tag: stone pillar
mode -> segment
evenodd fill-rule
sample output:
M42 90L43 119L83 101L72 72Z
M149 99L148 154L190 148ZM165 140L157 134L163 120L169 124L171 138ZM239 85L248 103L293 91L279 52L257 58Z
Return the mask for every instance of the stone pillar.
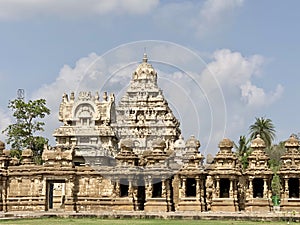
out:
M146 192L146 201L151 198L152 198L152 179L150 178L147 179L146 177L145 182L145 184L146 188L145 186Z
M230 189L229 194L230 198L234 198L234 180L232 179L230 179Z
M186 178L183 178L182 181L182 197L181 195L182 198L186 197Z
M200 181L199 177L194 178L196 179L196 197L198 201L201 197L200 182Z
M162 186L162 192L161 196L162 198L166 198L166 193L167 195L166 190L166 184L167 180L163 178L162 177L162 182L161 180Z
M264 180L264 185L263 194L263 198L268 198L268 192L267 179L266 178L262 179Z
M249 198L253 198L253 179L251 176L249 179Z
M133 194L134 194L133 188L132 179L129 179L128 182L128 197L135 199L133 198L135 198Z
M115 185L115 197L119 197L120 195L120 186L119 182L116 182Z
M220 179L218 178L216 178L216 188L215 193L217 198L220 198Z
M75 184L76 177L74 176L70 176L69 178L65 179L65 211L70 212L76 212L77 210L77 188Z
M205 186L205 180L201 179L200 178L201 183L200 181L200 192L201 202L204 203L205 201L205 190L204 192Z
M286 178L284 179L285 183L285 190L284 195L285 193L285 198L289 198L289 191L288 178Z

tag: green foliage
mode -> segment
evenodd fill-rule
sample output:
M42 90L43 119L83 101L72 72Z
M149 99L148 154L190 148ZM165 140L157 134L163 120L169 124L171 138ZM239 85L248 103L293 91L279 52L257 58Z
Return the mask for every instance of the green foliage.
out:
M32 101L25 102L21 99L16 99L9 102L8 108L12 109L13 115L16 119L16 123L8 126L3 132L8 136L7 143L11 144L11 148L19 151L28 148L32 149L35 157L41 156L44 144L48 143L48 140L42 137L38 136L34 136L36 132L43 131L44 122L39 121L51 112L46 106L46 99L40 99ZM14 153L16 156L20 156L18 154Z
M275 174L279 168L281 164L281 160L280 159L282 155L286 152L286 149L284 145L285 144L284 142L280 142L279 144L272 145L271 147L267 147L265 150L267 154L268 154L270 158L269 163L270 167L273 171Z
M15 157L19 159L21 159L22 151L17 149L13 149L11 150L10 151L10 155L11 157Z
M277 196L277 198L279 198L281 189L280 177L279 177L276 173L273 177L271 184L272 192L273 196Z
M239 141L238 145L234 144L235 145L236 153L241 163L242 163L243 169L246 169L248 166L248 157L251 153L251 150L249 145L250 141L249 139L248 141L245 135L242 136L241 135Z
M256 118L256 120L254 124L249 127L249 131L250 137L251 140L255 139L258 134L259 134L261 138L265 141L267 147L270 147L276 136L275 133L275 127L271 119L267 119L263 117L259 117L261 118Z

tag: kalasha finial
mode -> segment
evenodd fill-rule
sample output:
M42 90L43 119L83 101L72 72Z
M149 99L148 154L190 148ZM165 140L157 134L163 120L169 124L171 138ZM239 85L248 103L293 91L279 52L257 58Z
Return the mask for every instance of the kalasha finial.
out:
M145 50L143 58L143 62L147 63L148 59L146 52L146 50Z

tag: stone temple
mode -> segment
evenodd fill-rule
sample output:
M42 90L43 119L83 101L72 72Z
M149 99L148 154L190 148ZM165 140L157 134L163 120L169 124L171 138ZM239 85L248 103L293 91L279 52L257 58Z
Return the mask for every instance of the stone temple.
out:
M179 122L172 112L157 83L157 73L144 54L143 60L134 72L127 91L117 104L113 93L103 93L101 97L99 93L81 92L76 96L72 93L63 95L58 118L63 124L53 132L57 144L53 147L45 146L42 157L43 165L34 165L32 151L28 149L22 151L22 161L10 157L4 143L0 141L0 211L53 211L76 212L92 212L118 210L127 211L166 211L227 211L231 212L242 211L271 211L273 206L271 199L272 195L271 181L274 174L268 166L269 157L265 152L265 143L259 136L251 142L251 146L253 150L248 159L248 167L244 172L236 154L232 151L233 142L225 137L219 144L219 151L210 164L204 164L204 156L199 152L200 142L193 136L184 141L179 126ZM278 173L283 185L281 200L281 210L300 210L300 163L299 142L293 135L284 143L287 149L286 154L282 156L283 164Z

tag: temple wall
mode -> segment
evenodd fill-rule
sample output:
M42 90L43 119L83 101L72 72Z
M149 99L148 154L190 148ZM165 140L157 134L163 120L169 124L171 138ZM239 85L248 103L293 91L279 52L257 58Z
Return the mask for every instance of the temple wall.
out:
M25 166L13 167L9 168L8 176L6 183L7 188L5 193L6 197L5 209L9 211L20 211L24 210L33 211L40 211L45 210L45 194L43 194L43 189L44 183L40 174L36 173L32 173L31 170L39 171L42 167L37 167L29 168Z

